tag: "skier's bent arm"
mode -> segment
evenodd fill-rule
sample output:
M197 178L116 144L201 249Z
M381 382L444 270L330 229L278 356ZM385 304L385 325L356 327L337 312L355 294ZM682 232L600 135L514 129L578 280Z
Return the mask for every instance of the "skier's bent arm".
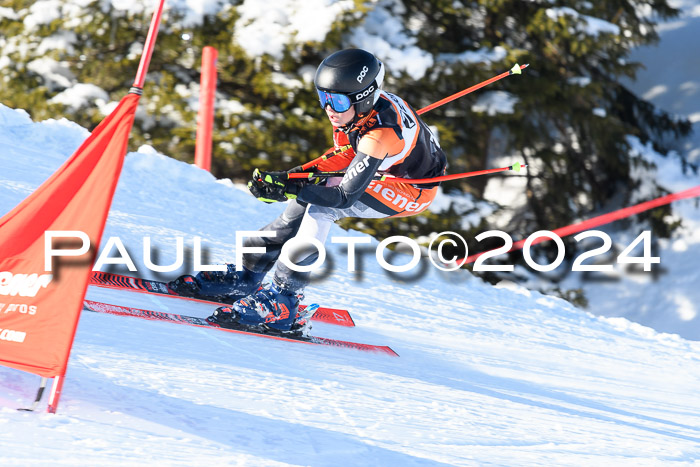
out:
M300 190L297 199L315 205L344 209L353 205L365 191L385 157L402 152L404 142L398 138L393 130L383 129L369 131L359 142L357 153L349 165L343 178L338 186L328 187L312 185L308 185Z
M311 204L327 207L331 207L344 209L353 205L365 191L382 162L383 158L377 158L364 153L358 150L357 154L349 165L343 178L338 186L328 187L312 185L308 185L302 188L297 197L298 200Z

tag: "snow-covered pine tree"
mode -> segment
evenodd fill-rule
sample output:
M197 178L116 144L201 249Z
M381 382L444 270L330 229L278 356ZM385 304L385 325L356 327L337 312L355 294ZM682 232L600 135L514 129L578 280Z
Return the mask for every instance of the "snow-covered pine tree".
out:
M522 77L508 78L424 115L425 120L439 128L441 143L450 156L450 174L524 161L531 166L522 196L526 206L503 206L496 210L501 224L476 223L467 234L467 239L492 227L505 230L517 239L541 229L553 229L578 219L667 193L648 178L644 195L636 191L645 172L634 170L648 163L631 155L627 136L634 135L666 154L690 129L690 124L655 108L620 84L622 77L633 77L640 65L629 60L631 49L659 40L654 25L660 18L672 18L679 13L664 0L627 0L620 2L592 2L584 0L518 0L432 1L407 0L382 3L401 6L393 9L413 33L417 45L434 57L434 66L419 80L404 76L393 81L394 88L418 108L502 72L517 62L531 64ZM464 231L459 222L467 210L454 206L452 210L431 217L429 226L419 218L394 222L368 223L375 233L386 236L395 231L418 236L442 229ZM444 188L470 192L481 199L486 183L498 175L447 183ZM666 221L670 206L638 217L650 223L657 235L667 235L673 224ZM498 239L494 245L472 244L472 252L498 246ZM566 249L574 255L577 246ZM688 164L680 155L680 163ZM494 162L495 157L507 156Z
M326 53L341 47L340 38L362 18L352 1L328 6L332 19L330 24L313 26L321 34L303 34L294 27L302 23L303 5L290 2L287 6L289 18L278 11L268 9L262 17L254 15L261 2L222 1L202 3L209 9L197 15L182 2L167 2L140 109L132 134L131 149L147 142L166 154L182 160L193 160L202 48L211 45L218 50L218 86L213 154L213 172L220 177L247 178L254 168L279 169L312 159L331 144L332 140L310 80L316 67ZM9 106L27 109L35 119L67 117L88 128L94 127L127 91L133 82L154 5L147 2L113 2L109 0L4 0L0 11L0 101ZM278 47L252 55L249 37L261 38Z

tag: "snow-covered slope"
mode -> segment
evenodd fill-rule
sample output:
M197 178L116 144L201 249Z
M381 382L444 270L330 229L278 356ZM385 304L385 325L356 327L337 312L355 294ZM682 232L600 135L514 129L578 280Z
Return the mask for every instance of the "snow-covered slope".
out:
M596 318L560 300L505 283L495 288L463 272L439 273L430 266L422 277L411 282L395 282L367 255L362 275L346 272L345 254L329 244L329 255L336 260L331 275L307 289L307 301L349 309L356 320L356 329L316 324L313 334L391 346L401 355L397 358L342 349L294 344L189 327L83 312L73 349L58 415L15 411L31 403L40 378L0 366L0 465L58 463L74 465L158 464L163 465L249 464L254 465L652 465L687 464L700 459L699 344L619 319ZM104 236L117 236L126 245L142 276L149 276L141 260L143 236L150 236L159 251L159 264L170 264L175 258L174 238L181 236L190 247L195 236L202 237L211 263L234 259L236 230L255 230L278 214L283 206L258 204L248 193L201 170L144 149L128 155ZM31 123L26 115L0 106L0 214L6 213L46 179L79 145L87 132L67 121ZM179 300L91 288L89 298L158 310L195 313ZM334 228L332 235L361 235Z

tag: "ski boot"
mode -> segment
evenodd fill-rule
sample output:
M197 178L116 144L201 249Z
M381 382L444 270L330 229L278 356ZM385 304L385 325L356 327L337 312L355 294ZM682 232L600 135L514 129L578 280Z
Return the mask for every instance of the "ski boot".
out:
M189 275L182 275L176 279L167 283L168 288L174 291L179 295L187 297L198 297L199 293L201 287L195 276Z
M292 291L285 290L274 284L269 284L260 288L254 293L236 302L232 305L218 308L207 320L226 328L239 329L248 329L256 332L269 333L299 337L304 336L310 328L307 309L299 313L299 303L303 296ZM316 307L311 307L313 311Z
M232 303L250 294L259 287L265 273L255 273L244 268L237 272L234 264L227 264L227 271L201 271L196 276L184 275L168 283L168 287L180 295L225 303Z

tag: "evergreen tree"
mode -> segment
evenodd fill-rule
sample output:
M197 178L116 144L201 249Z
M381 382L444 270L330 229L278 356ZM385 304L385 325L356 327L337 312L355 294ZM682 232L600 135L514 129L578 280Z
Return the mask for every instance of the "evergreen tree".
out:
M277 170L314 158L333 143L312 85L308 80L308 69L315 69L328 50L340 48L340 38L362 18L355 15L362 7L340 9L323 44L316 41L295 41L293 35L279 55L249 56L233 36L238 25L240 2L222 1L220 11L204 16L200 23L188 20L186 11L166 7L145 85L145 91L132 133L131 148L147 143L164 153L182 160L193 161L202 49L210 45L218 50L218 77L212 171L219 177L248 178L254 168ZM37 120L65 116L88 128L95 127L113 106L129 89L136 73L152 12L148 10L133 11L116 9L110 1L83 1L35 2L27 0L8 0L0 11L0 73L4 84L0 90L0 103L25 109ZM43 8L55 7L58 2L60 9L50 14L39 14ZM77 91L89 96L78 106Z
M672 148L668 144L690 133L690 124L687 120L676 119L633 94L620 83L621 77L633 77L640 65L629 60L630 49L658 41L652 18L671 18L679 13L664 0L628 0L621 2L592 2L581 0L529 1L514 0L442 1L427 2L403 0L401 12L405 24L414 24L416 41L436 59L431 71L418 81L405 78L392 82L399 94L407 97L418 108L506 70L515 62L531 64L522 77L505 79L423 116L425 120L439 128L441 143L449 155L450 174L487 167L497 148L506 148L513 160L528 163L526 192L527 206L512 212L506 205L496 212L511 221L494 226L519 239L534 231L562 226L600 211L607 211L667 193L664 188L641 178L639 167L649 165L640 157L631 155L627 137L632 134L644 142L650 141L664 155ZM489 113L477 110L479 99L494 91L517 100L512 113ZM652 227L657 235L666 236L675 225L663 221L672 208L666 207L638 217ZM487 177L443 184L446 189L461 190L482 198ZM472 62L470 52L500 51L502 59ZM385 233L399 226L385 222L372 224L373 229ZM484 230L483 223L466 232L468 239ZM432 225L427 228L414 225L416 235L428 233ZM646 182L645 197L638 197L637 187ZM461 212L452 211L452 225L457 225ZM479 244L472 252L497 246ZM575 254L575 244L566 250ZM680 162L691 169L686 159Z

